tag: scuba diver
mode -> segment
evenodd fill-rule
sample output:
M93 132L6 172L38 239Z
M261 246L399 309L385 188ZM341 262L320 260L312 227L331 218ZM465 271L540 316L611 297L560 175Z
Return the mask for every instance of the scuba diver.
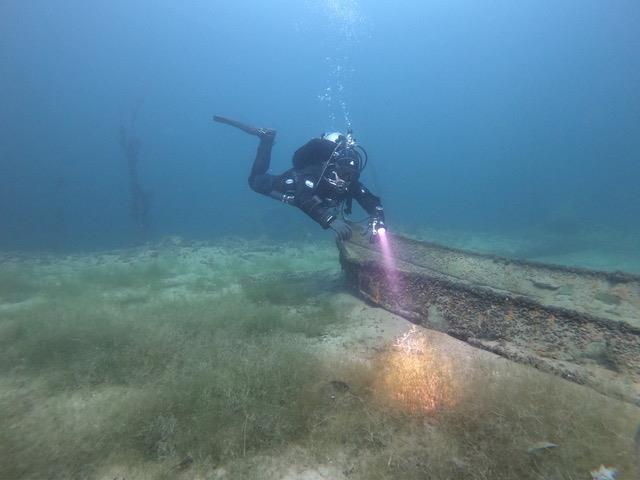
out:
M296 150L293 156L293 167L278 175L268 174L276 131L272 129L253 127L225 117L213 116L215 121L236 127L247 133L258 137L260 141L248 181L252 190L301 209L324 229L333 229L338 239L347 240L353 235L351 228L344 219L344 215L351 213L352 200L355 199L369 215L367 232L370 236L370 241L374 241L386 231L383 208L379 198L371 193L359 180L360 175L367 163L367 152L356 143L350 130L346 135L337 132L325 134L318 138L314 138Z

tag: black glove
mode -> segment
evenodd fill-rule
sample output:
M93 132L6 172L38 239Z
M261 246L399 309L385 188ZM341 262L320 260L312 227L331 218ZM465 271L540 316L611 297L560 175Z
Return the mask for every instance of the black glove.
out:
M352 231L348 224L344 220L337 218L331 222L329 226L336 234L337 238L341 240L348 240L352 236Z

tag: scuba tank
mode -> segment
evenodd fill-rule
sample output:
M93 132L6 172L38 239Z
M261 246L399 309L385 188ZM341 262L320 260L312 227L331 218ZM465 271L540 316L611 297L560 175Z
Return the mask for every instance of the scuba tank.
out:
M295 151L292 162L295 169L301 170L311 166L319 166L324 164L333 153L336 145L332 142L323 138L313 138L304 145Z

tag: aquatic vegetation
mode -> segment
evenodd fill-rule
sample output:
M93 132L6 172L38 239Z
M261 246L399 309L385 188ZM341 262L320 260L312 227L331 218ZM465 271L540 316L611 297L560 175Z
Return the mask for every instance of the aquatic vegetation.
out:
M250 252L250 245L242 245L252 264L239 258L234 247L167 251L158 256L133 256L125 266L117 256L97 262L89 256L19 269L27 298L35 294L42 301L0 312L0 454L0 478L191 478L216 478L212 472L225 470L231 478L264 478L265 463L276 462L324 465L331 459L337 475L355 479L426 478L569 478L577 472L587 473L601 463L632 473L632 421L638 409L605 398L536 371L454 353L418 328L383 345L366 361L355 353L361 342L339 336L353 326L351 311L369 308L354 299L346 301L336 270L317 269L317 256L305 263L303 254L277 251ZM558 447L533 457L528 451L542 440ZM279 272L281 261L296 266L296 272Z
M389 472L401 473L403 478L494 478L571 478L571 472L589 472L596 457L633 472L633 424L624 423L638 417L633 406L622 404L613 405L604 396L593 393L586 396L580 388L530 369L516 368L507 362L493 363L479 357L451 363L456 356L434 345L419 332L412 334L412 346L419 346L419 350L408 349L406 337L403 346L393 345L378 361L378 399L402 414L393 425L395 433L385 449L388 455L369 463L362 478L395 478ZM401 377L397 382L407 381L407 386L392 385L389 378L391 368ZM422 376L418 375L417 363L423 363ZM396 440L397 435L404 435L405 441Z
M428 413L454 406L459 396L457 391L459 388L450 359L438 352L438 347L429 343L426 337L415 327L400 337L379 361L379 382L375 388L386 395L389 404L402 410L417 414Z
M153 260L142 262L138 264L132 263L121 263L113 265L100 265L87 268L83 268L75 278L85 286L90 285L95 285L101 288L111 288L115 287L124 288L151 285L155 285L172 276L172 261L164 260Z
M15 303L25 300L38 291L38 285L31 269L24 266L14 266L4 265L0 272L0 302Z
M268 303L276 305L300 305L305 303L310 300L321 304L321 296L317 293L322 293L326 298L326 292L330 292L331 285L335 283L335 279L324 275L317 275L284 275L274 278L246 277L241 279L240 283L244 293L248 299L256 303Z

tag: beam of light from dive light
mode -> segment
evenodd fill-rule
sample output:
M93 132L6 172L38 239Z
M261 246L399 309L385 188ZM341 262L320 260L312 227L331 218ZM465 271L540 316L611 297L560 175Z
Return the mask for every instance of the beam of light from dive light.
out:
M391 290L396 298L398 297L399 287L394 257L392 251L390 239L385 227L381 227L377 229L377 235L383 259L383 263L389 285Z

